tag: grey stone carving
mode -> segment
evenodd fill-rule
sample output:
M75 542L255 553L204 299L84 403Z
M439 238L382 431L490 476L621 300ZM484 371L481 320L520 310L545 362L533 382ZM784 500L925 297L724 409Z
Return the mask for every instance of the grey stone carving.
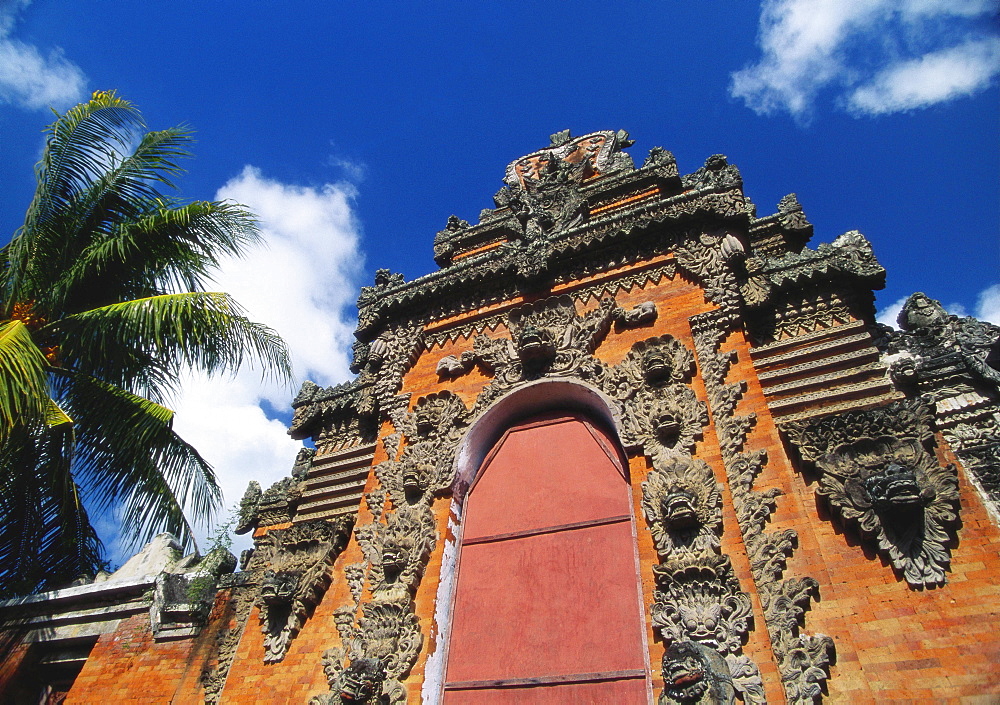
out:
M742 180L739 170L735 165L729 164L726 156L721 154L709 156L704 166L691 174L683 177L683 185L690 189L714 189L738 187L742 186Z
M193 636L199 633L214 602L220 578L236 570L237 560L227 549L221 547L211 551L201 559L196 553L187 557L169 570L159 573L156 578L152 604L150 608L150 621L154 639L159 641Z
M686 554L713 554L719 551L721 527L721 492L712 470L704 461L681 456L670 458L657 464L642 484L644 513L650 526L653 540L662 561Z
M423 397L417 401L412 414L400 417L400 425L407 438L407 444L400 459L383 462L376 467L376 474L383 488L388 492L396 508L428 499L428 494L447 490L452 484L454 450L464 428L467 412L465 405L458 396L448 391L444 391Z
M740 289L735 273L735 264L743 260L745 253L744 244L731 231L721 230L699 233L693 237L688 237L680 243L676 251L678 266L702 285L706 299L720 306L729 308L738 306L741 298Z
M786 697L790 703L811 703L821 694L834 654L834 641L825 635L809 635L800 632L809 600L816 595L815 582L812 578L782 578L787 559L794 550L797 538L793 529L769 533L765 528L780 492L776 487L758 491L753 486L768 457L762 451L744 451L743 446L755 422L754 414L736 414L736 407L747 386L742 382L727 383L726 378L736 359L735 352L720 352L719 348L736 326L738 320L734 304L729 307L694 316L690 320L699 364L701 368L741 533L748 551L753 576L764 607L765 621L779 668Z
M423 572L426 561L436 541L436 532L433 516L427 504L420 503L415 505L404 504L395 511L387 513L387 524L376 523L368 524L357 531L357 537L370 567L368 573L370 590L373 602L392 602L407 603L415 591Z
M397 704L406 702L406 688L401 682L416 661L423 641L418 619L408 605L392 602L378 602L362 604L362 616L357 625L353 625L353 608L338 624L345 646L328 649L323 655L324 670L332 692L315 698L310 702L326 704L349 702L357 694L368 698L357 702Z
M856 521L863 533L872 537L912 587L925 587L944 583L950 558L948 543L952 535L948 528L957 519L958 481L955 466L942 467L929 450L934 441L931 411L919 400L908 400L872 410L848 412L810 422L801 422L788 428L789 438L797 445L803 458L814 462L820 473L818 490L845 519Z
M697 642L689 641L682 641L671 644L664 654L661 665L664 684L664 689L658 701L658 705L670 705L670 703L681 703L685 705L731 705L736 702L733 680L728 664L715 650Z
M448 219L447 224L444 230L438 232L434 239L434 254L435 260L438 264L443 266L450 263L455 247L454 240L456 235L460 234L469 228L469 223L461 219L454 215L450 215Z
M677 340L668 335L637 342L623 361L607 374L603 382L605 391L624 405L628 412L625 416L624 441L628 447L639 447L656 462L678 454L688 454L694 450L695 444L708 420L705 404L697 400L693 391L684 383L690 379L694 369L694 360L690 351Z
M570 296L558 296L515 308L507 315L511 338L491 338L482 334L475 339L473 354L476 364L495 377L479 396L472 413L476 415L501 395L521 383L543 377L576 377L595 380L603 373L603 366L591 355L610 330L617 307L612 298L602 299L597 308L582 315L578 314Z
M223 615L224 626L220 628L213 645L214 665L205 667L200 676L199 680L204 690L205 705L216 705L221 697L221 693L237 650L240 641L256 600L255 585L242 583L232 587L228 605Z
M936 424L964 466L984 492L996 511L1000 514L1000 368L1000 327L971 317L948 315L938 302L921 293L915 293L907 299L898 317L901 332L886 328L879 342L896 386L910 395L926 395L933 401Z
M738 652L748 632L753 615L749 595L741 591L728 557L723 555L707 555L674 560L654 567L657 583L652 614L653 624L669 643L688 640L710 645L725 654Z
M262 576L258 601L261 629L265 636L265 663L271 663L283 660L292 641L324 594L332 581L330 569L336 558L346 545L352 525L352 520L342 518L336 521L314 521L295 524L286 529L273 529L258 541L257 551L267 567Z
M652 301L645 301L635 306L629 310L618 308L615 312L614 320L617 325L623 328L629 328L636 327L653 323L656 319L658 315L656 304Z

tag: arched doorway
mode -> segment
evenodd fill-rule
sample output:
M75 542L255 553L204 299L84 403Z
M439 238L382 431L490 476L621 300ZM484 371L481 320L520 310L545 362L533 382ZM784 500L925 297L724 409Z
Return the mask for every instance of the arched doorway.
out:
M521 421L508 428L486 457L464 502L460 556L450 632L444 703L642 703L647 701L645 639L627 467L615 439L585 416L575 412L550 412Z

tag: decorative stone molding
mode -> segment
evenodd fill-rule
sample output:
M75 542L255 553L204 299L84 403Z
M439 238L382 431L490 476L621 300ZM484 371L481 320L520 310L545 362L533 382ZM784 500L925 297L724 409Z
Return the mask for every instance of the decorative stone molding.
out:
M267 567L262 576L258 601L261 629L264 634L265 664L283 660L290 644L323 596L332 581L330 569L336 558L346 545L354 521L344 518L336 521L312 521L293 525L286 529L273 529L258 541L256 552Z
M826 498L844 519L856 522L864 534L871 537L913 588L944 584L950 557L948 545L955 533L948 528L957 520L958 486L957 472L953 464L943 468L930 451L934 439L931 412L921 400L908 400L872 410L850 412L788 426L786 432L805 460L814 462L820 474L817 492Z
M744 444L756 420L755 414L736 414L736 407L746 388L745 382L726 383L727 376L737 357L736 352L720 352L719 348L738 324L735 308L715 310L689 318L694 337L696 352L703 377L741 532L747 549L755 584L764 606L765 621L779 668L786 697L790 703L811 703L821 695L834 653L834 641L825 635L808 635L800 632L809 600L816 593L797 589L804 585L815 586L813 578L782 579L787 560L795 548L797 537L792 529L772 533L764 530L781 492L776 487L760 491L754 488L755 481L768 459L762 451L742 451ZM787 599L792 593L797 600Z
M710 467L703 461L686 457L673 457L657 463L642 484L644 514L649 524L656 549L662 561L689 554L716 554L719 550L722 525L721 510L721 489Z
M416 661L423 642L419 621L408 605L395 602L380 602L362 604L362 616L357 625L353 626L353 610L347 618L337 623L346 647L328 649L323 655L324 671L332 692L312 698L311 703L318 705L332 705L344 702L393 705L407 702L406 688L401 682Z
M933 401L936 425L993 508L995 516L1000 517L1000 371L994 366L1000 364L1000 327L971 317L948 315L938 302L921 293L915 293L907 299L898 317L900 332L884 327L878 343L890 368L893 381L909 395L926 395Z
M375 602L393 602L406 603L413 595L420 580L428 557L436 542L436 530L432 512L425 503L411 505L404 504L395 511L387 513L387 523L371 523L358 530L357 537L369 566L368 574L371 598Z

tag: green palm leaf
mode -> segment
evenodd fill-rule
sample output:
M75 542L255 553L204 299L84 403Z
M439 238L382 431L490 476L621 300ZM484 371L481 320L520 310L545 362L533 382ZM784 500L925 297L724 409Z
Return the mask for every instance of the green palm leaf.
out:
M280 379L290 377L287 351L275 332L250 320L228 295L202 291L223 257L236 256L261 238L253 216L238 204L201 201L182 203L162 191L172 187L191 134L183 127L147 133L139 110L111 92L97 92L91 100L68 111L49 127L45 151L36 169L37 188L21 228L0 252L0 597L61 585L83 572L92 572L102 565L102 548L86 511L112 512L134 543L166 529L193 546L193 525L207 521L221 497L211 466L171 429L173 413L159 402L176 387L179 371L191 367L218 373L257 359Z
M226 294L215 292L190 292L177 294L168 294L114 304L68 316L48 326L47 331L66 341L60 352L74 369L85 371L120 386L130 388L133 383L129 376L136 360L155 359L161 370L160 379L170 385L175 378L170 378L186 367L194 367L210 373L236 368L251 359L261 359L267 367L286 379L291 375L287 354L278 337L270 328L250 321L236 302Z
M193 529L182 508L187 506L193 515L205 520L221 496L212 467L171 429L173 412L166 407L87 375L57 370L57 388L69 415L73 417L77 441L76 459L82 484L87 488L87 497L98 512L120 507L122 523L142 529L131 536L133 541L143 542L161 531L170 531L189 547L193 545Z
M5 442L16 427L31 427L39 425L44 421L50 403L46 371L48 363L34 342L26 325L20 320L0 321L0 443Z

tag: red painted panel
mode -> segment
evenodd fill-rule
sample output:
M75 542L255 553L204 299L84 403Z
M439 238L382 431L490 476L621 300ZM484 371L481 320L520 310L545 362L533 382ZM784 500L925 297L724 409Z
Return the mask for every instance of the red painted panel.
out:
M459 691L448 691L445 695L445 702L449 705L509 705L513 703L520 705L635 705L647 703L646 685L643 678L623 681L609 681L593 683L540 686L525 688L471 690Z
M448 682L503 679L604 672L644 668L637 582L630 522L626 522L463 547L447 677Z
M493 535L567 524L599 518L629 514L631 505L628 489L617 463L611 459L588 425L572 417L563 417L552 422L533 425L528 424L512 429L487 461L469 497L463 531L463 540Z

